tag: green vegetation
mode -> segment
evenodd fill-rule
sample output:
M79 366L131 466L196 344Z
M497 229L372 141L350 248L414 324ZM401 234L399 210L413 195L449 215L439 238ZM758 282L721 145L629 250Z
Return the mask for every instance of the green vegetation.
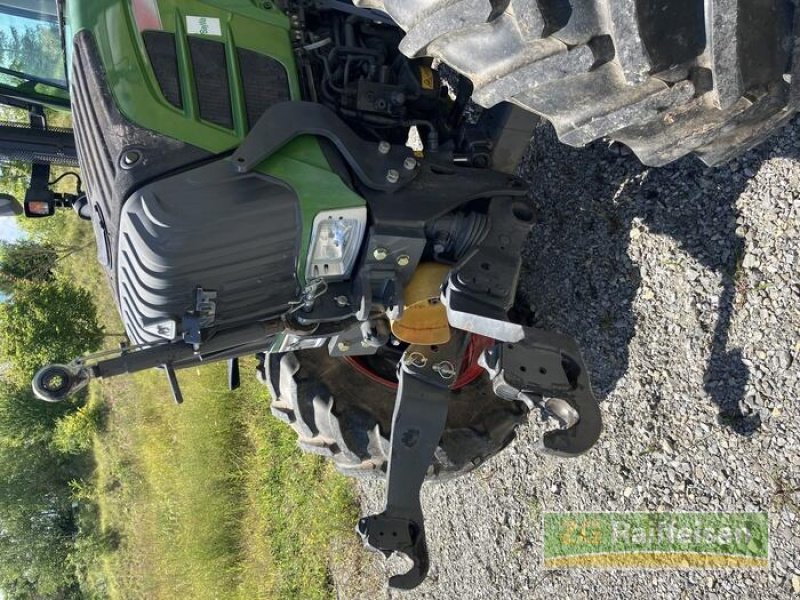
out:
M41 283L49 283L55 280L55 276L53 270L58 259L58 254L52 245L31 240L21 240L14 243L0 242L0 292L10 294L16 285L24 282Z
M0 32L0 66L16 71L40 77L59 80L64 80L64 68L63 53L58 28L55 24L45 23L22 17L5 17L10 22L10 26ZM13 85L17 83L10 75L2 75L3 83Z
M327 566L333 536L351 535L355 517L348 484L317 458L299 454L292 431L269 416L264 389L253 379L236 392L226 390L223 366L181 372L181 383L187 400L180 408L170 404L166 382L156 373L139 374L132 386L115 387L116 401L110 414L107 432L98 438L97 486L106 535L112 533L122 541L117 551L104 556L105 582L121 597L174 598L325 598L331 595Z
M73 598L333 598L330 570L357 566L363 555L352 529L357 517L350 484L321 459L299 453L293 432L269 414L267 391L254 377L244 377L241 390L227 391L224 364L178 372L186 400L182 407L173 405L164 376L158 370L92 384L83 398L56 406L31 400L27 385L8 388L0 400L0 587L8 598L52 597ZM82 316L93 313L106 332L123 330L104 277L94 258L90 227L70 214L25 223L34 241L55 247L58 258L46 282L31 282L26 274L14 296L37 286L71 286L95 304L81 309ZM86 344L113 347L119 340L88 327L71 337ZM6 502L26 508L20 515L6 509ZM244 361L244 373L254 370L255 363ZM28 315L15 314L12 320L25 321ZM13 487L25 479L27 487ZM8 354L5 336L0 343Z
M12 297L0 306L0 337L4 340L0 354L10 365L10 375L19 380L28 380L40 367L53 362L68 362L77 355L99 349L104 334L97 321L96 309L89 293L65 280L49 283L36 283L26 282L16 285Z

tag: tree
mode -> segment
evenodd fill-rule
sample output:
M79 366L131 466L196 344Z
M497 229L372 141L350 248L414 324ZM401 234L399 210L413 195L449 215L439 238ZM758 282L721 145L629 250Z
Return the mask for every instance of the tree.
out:
M0 60L4 67L17 71L51 79L64 79L64 64L58 28L55 24L35 24L28 20L23 26L12 26L0 32Z
M70 480L88 475L88 466L73 458L60 455L43 441L34 441L23 450L10 448L0 442L0 587L8 598L80 598L75 571L68 560L78 531L75 512L69 486Z
M68 362L82 353L98 350L103 339L103 329L98 323L96 306L88 292L65 281L45 282L24 282L17 285L13 296L0 306L0 352L10 364L10 375L19 381L28 381L40 367L53 362Z
M55 280L53 269L59 257L56 249L52 244L27 239L11 243L4 242L0 243L0 292L11 294L17 284L22 282L35 283L49 283Z
M58 419L74 408L72 403L49 404L34 398L29 386L2 380L0 384L0 587L8 598L62 598L79 597L75 571L69 560L78 530L70 482L89 475L92 460L87 456L67 456L57 451L52 442L54 425Z

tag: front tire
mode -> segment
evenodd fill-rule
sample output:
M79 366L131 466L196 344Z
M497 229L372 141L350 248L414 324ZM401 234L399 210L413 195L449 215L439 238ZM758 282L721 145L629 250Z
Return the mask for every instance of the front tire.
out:
M266 356L265 380L272 396L272 413L292 427L298 433L298 443L302 450L331 458L339 471L348 476L380 479L385 477L388 462L395 391L374 381L341 359L330 357L326 348ZM450 402L446 426L426 479L445 479L468 473L504 448L513 440L517 426L527 420L527 408L521 403L499 399L493 393L487 376L483 375L473 382L454 392Z

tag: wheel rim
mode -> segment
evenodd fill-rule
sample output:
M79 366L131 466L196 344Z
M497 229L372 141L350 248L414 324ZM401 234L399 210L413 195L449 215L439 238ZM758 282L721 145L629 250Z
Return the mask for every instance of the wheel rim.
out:
M407 345L402 343L396 346L387 345L378 350L376 354L367 356L345 357L346 362L356 370L382 386L395 390L398 386L396 375L397 365ZM470 339L457 379L452 389L460 389L476 380L485 371L477 362L484 350L495 344L495 339L473 334Z

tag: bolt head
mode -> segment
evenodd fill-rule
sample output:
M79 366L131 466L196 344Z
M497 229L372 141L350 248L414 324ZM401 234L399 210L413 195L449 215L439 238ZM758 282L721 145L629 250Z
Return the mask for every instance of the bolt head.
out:
M349 351L350 347L350 345L346 342L339 342L337 345L337 349L341 352L345 352Z
M404 267L407 266L410 262L410 257L406 255L402 255L397 258L397 263L400 267Z
M385 141L380 141L378 145L378 149L379 153L384 155L388 154L391 148L391 144L388 142L384 140Z
M386 180L390 183L394 184L395 183L399 180L399 172L395 169L389 169L387 172L386 176Z
M347 296L341 295L340 296L336 296L334 299L336 303L339 307L344 307L349 305L349 300Z
M124 152L121 158L121 162L123 167L131 167L137 163L138 163L141 158L141 154L136 150L129 150Z
M407 157L404 161L403 166L406 170L414 170L417 164L417 162L415 158L411 157Z
M373 253L373 257L378 261L382 261L386 259L389 253L387 249L383 248L376 248Z

